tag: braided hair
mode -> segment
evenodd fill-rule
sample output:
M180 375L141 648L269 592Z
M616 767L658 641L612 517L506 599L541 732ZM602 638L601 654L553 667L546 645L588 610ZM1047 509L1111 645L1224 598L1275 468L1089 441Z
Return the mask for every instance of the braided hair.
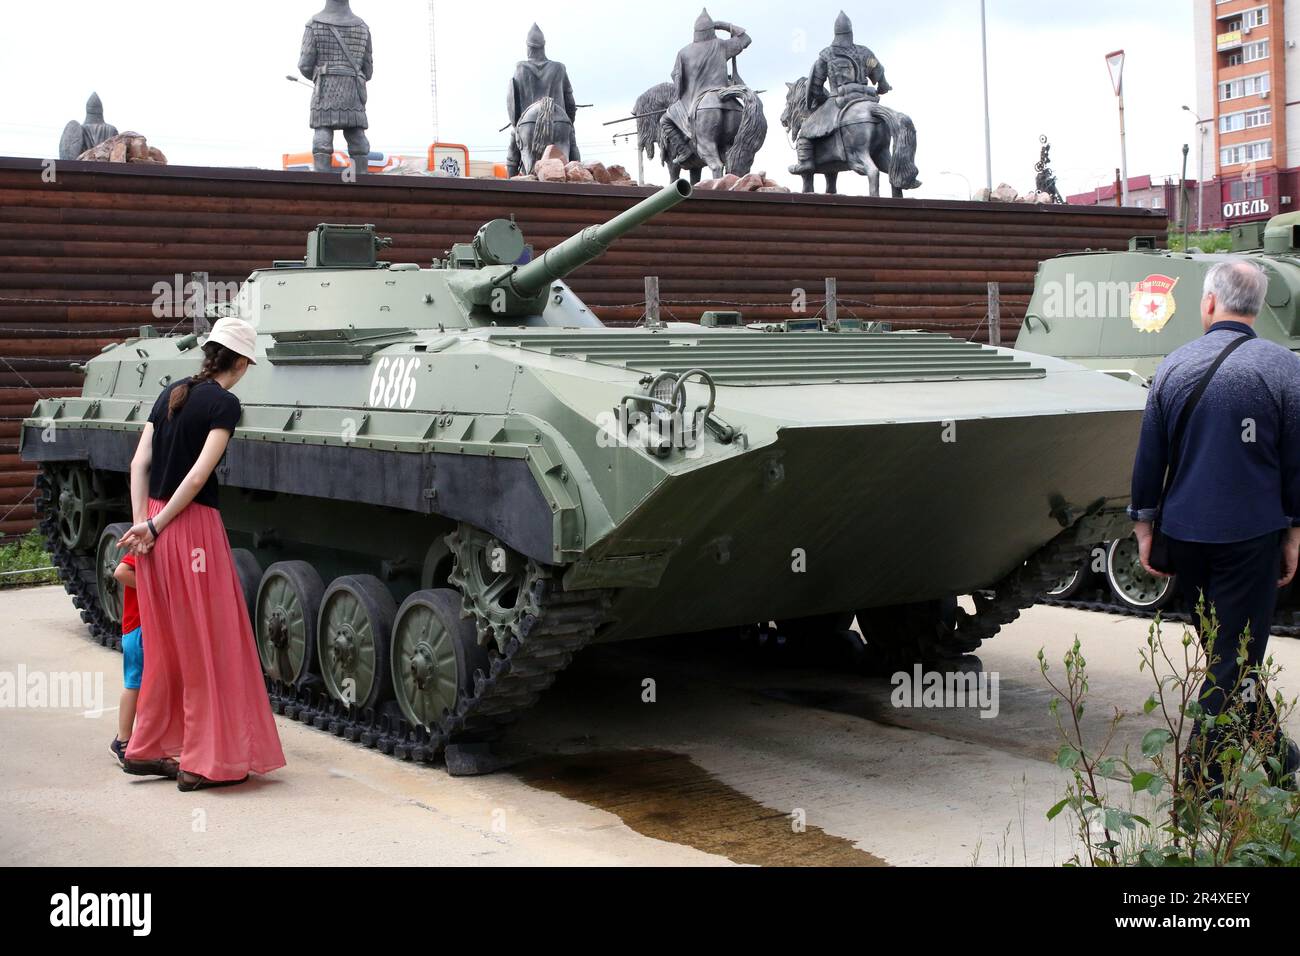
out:
M198 374L180 382L172 389L168 401L167 421L183 408L193 387L218 375L232 370L241 356L224 345L210 341L201 348L205 357Z

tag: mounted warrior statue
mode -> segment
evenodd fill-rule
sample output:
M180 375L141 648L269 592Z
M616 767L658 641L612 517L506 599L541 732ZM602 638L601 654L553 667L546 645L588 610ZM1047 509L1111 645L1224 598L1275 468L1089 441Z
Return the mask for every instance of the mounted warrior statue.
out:
M747 174L766 136L766 121L758 96L740 79L734 61L752 42L743 28L721 21L715 22L705 9L696 22L693 42L678 53L672 73L672 98L659 121L660 143L669 167L693 169L692 179L698 182L700 166L708 166L715 179L728 173ZM717 30L727 31L731 37L718 38Z
M510 177L529 173L548 146L554 145L565 154L566 161L581 160L574 127L577 105L565 64L547 59L545 51L545 37L535 22L527 36L527 59L518 63L508 91L507 110L512 130L506 164Z
M59 158L65 160L75 160L85 152L118 134L118 129L105 121L102 102L96 93L92 93L86 104L86 116L84 122L70 121L66 126L60 141Z
M303 39L299 67L303 76L313 81L315 89L311 105L310 125L315 129L313 148L315 171L330 172L335 130L343 130L354 169L359 173L368 171L370 147L367 135L367 83L373 76L373 50L370 30L364 21L352 13L348 0L327 0L326 6L307 23Z
M914 127L909 117L879 104L879 97L891 90L882 65L869 48L854 43L852 23L842 11L836 21L833 44L821 52L808 77L788 85L787 104L781 121L794 140L798 162L788 170L803 177L805 194L814 192L814 175L825 175L828 193L835 193L838 173L849 169L870 179L870 195L879 196L879 172L888 172L894 198L902 197L903 190L919 188L914 161L916 143Z

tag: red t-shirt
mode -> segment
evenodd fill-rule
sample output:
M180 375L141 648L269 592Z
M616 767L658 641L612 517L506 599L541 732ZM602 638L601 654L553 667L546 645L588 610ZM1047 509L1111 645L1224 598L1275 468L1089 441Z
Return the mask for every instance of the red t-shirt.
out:
M141 626L141 621L136 588L123 585L122 634L128 634ZM134 554L128 553L122 558L122 562L134 570L136 566L136 558Z

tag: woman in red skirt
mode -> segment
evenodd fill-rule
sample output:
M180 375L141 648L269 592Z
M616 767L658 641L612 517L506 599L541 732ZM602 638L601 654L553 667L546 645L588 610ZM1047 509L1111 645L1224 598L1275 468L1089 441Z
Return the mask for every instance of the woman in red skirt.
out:
M230 391L254 362L255 330L245 321L228 317L217 322L203 348L204 360L198 375L175 382L158 396L131 464L131 498L136 523L120 542L139 556L137 574L146 666L124 769L131 774L173 777L182 791L243 783L250 772L267 773L286 764L266 694L246 605L219 510L215 472L243 410Z

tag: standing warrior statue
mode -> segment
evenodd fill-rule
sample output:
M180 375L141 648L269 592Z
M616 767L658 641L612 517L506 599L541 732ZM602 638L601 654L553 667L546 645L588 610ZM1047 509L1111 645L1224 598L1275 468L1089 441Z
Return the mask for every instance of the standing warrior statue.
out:
M555 145L565 152L569 161L581 160L574 127L577 105L565 64L547 59L545 51L545 37L535 22L527 36L527 59L518 63L508 91L507 110L512 129L506 164L510 177L529 172L536 161L549 145Z
M119 134L119 129L105 122L102 102L96 93L92 93L86 104L86 116L84 122L70 121L61 136L59 158L66 160L75 160L86 151L91 149L110 138Z
M695 22L693 43L679 50L671 75L677 95L661 119L664 142L673 146L669 161L677 165L685 165L691 157L696 139L695 118L700 102L707 93L721 91L743 86L743 80L727 65L753 42L743 28L723 21L714 21L705 8ZM743 107L732 98L723 98L720 107L725 111L740 111ZM715 35L720 28L732 35L724 39Z
M801 127L795 146L798 162L789 168L790 173L803 175L814 171L814 140L837 131L841 111L854 103L866 99L875 100L892 89L885 79L883 66L870 49L854 42L852 23L842 10L835 22L833 44L822 50L809 75L806 94L806 108L813 111Z
M367 171L370 148L365 131L368 127L366 111L367 93L366 84L373 75L373 54L370 30L364 21L352 13L348 0L327 0L326 6L309 21L305 29L299 66L300 72L316 84L311 106L310 125L316 130L313 143L314 167L317 171L330 171L335 130L343 130L354 168L359 173Z

